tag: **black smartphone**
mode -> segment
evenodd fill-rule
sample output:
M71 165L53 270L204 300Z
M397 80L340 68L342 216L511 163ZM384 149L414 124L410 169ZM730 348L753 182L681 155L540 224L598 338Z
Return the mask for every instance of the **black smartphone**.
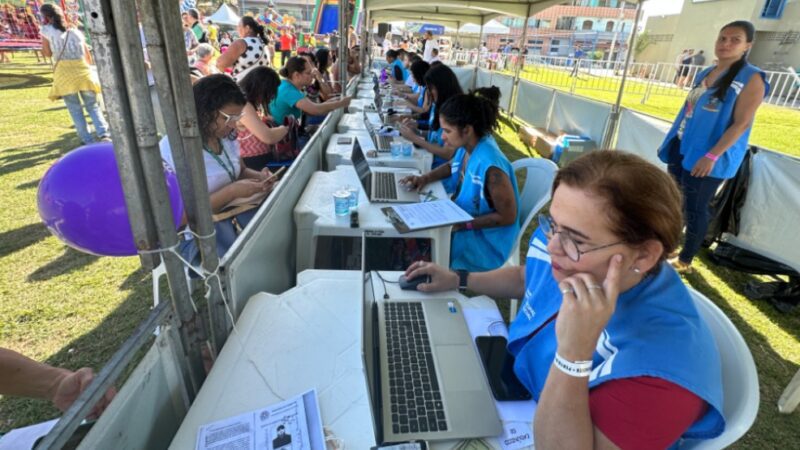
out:
M342 136L337 138L337 144L340 145L349 145L353 143L352 137Z
M493 395L497 401L517 401L530 400L532 396L516 377L513 368L515 359L507 350L507 339L502 336L478 336L475 340Z
M415 440L413 441L402 442L396 443L388 443L381 445L372 447L371 450L428 450L427 442L419 440Z

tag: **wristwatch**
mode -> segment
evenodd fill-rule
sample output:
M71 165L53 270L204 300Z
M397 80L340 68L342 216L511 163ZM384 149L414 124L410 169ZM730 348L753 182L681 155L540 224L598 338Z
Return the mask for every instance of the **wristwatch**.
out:
M467 289L467 284L468 280L469 272L465 270L457 270L455 271L459 278L459 282L458 287L459 291L463 291Z

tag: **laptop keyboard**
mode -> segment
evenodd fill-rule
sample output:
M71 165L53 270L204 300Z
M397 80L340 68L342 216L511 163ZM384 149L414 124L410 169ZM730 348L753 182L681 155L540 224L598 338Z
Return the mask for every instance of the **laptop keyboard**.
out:
M381 150L386 151L390 150L392 140L393 140L391 136L377 134L378 144L378 149Z
M390 410L393 434L428 432L447 431L448 427L428 336L426 324L421 303L409 302L385 302L384 312L387 340L388 372L390 395Z
M397 189L394 174L389 172L373 172L373 176L375 179L375 198L384 199L397 199Z

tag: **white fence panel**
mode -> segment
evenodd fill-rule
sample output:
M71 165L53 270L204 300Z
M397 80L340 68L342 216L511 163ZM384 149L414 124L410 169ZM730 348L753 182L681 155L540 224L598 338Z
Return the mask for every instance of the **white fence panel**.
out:
M624 108L622 109L618 128L617 141L615 148L639 155L640 156L665 170L667 165L660 161L656 153L657 150L663 140L671 125L670 123L653 117L642 114Z
M555 92L553 89L548 88L525 81L521 80L519 85L518 98L515 110L515 116L536 127L546 128Z
M611 105L573 96L563 92L555 92L551 118L547 129L554 134L565 133L586 136L593 140L599 145L602 141L603 134L611 111Z

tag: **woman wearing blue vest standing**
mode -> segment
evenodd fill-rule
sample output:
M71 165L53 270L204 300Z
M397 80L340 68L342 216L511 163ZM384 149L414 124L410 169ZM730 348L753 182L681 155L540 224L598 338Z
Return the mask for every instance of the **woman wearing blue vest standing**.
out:
M440 116L439 111L444 103L456 95L463 94L463 91L454 72L443 63L429 68L424 77L427 94L430 98L430 107L428 119L428 129L425 138L418 134L416 121L409 119L403 121L400 130L401 135L412 142L417 146L426 150L434 155L433 168L438 168L451 159L455 152L456 148L445 145L442 135L442 129L440 125ZM445 183L445 187L450 194L454 191L455 186Z
M678 256L670 261L679 272L690 272L692 260L699 251L710 220L709 203L723 181L735 176L747 150L749 137L756 111L769 90L764 71L747 62L747 55L753 44L755 30L752 24L746 21L736 21L726 25L720 30L715 46L715 54L719 63L699 73L683 107L658 151L660 159L668 164L669 171L678 183L684 195L684 214L686 221L685 243Z
M539 215L539 227L531 238L524 267L505 267L486 273L455 272L428 262L414 262L406 271L407 279L430 274L431 280L416 287L424 292L464 289L498 298L523 298L523 303L508 332L508 349L516 358L513 371L538 403L533 423L536 449L666 448L683 438L706 439L718 436L724 431L722 373L720 357L711 331L698 313L690 293L665 258L678 245L682 228L680 191L669 175L640 157L619 151L595 151L577 159L557 172L549 215Z
M442 105L439 118L444 142L447 146L458 149L452 160L422 176L412 176L404 179L408 187L417 189L434 181L455 179L457 187L453 201L470 214L475 220L454 226L451 244L450 264L452 268L473 271L487 271L502 266L509 256L519 230L519 198L516 180L510 162L500 150L491 132L496 127L499 111L498 105L500 93L497 87L479 89L469 94L456 95Z

